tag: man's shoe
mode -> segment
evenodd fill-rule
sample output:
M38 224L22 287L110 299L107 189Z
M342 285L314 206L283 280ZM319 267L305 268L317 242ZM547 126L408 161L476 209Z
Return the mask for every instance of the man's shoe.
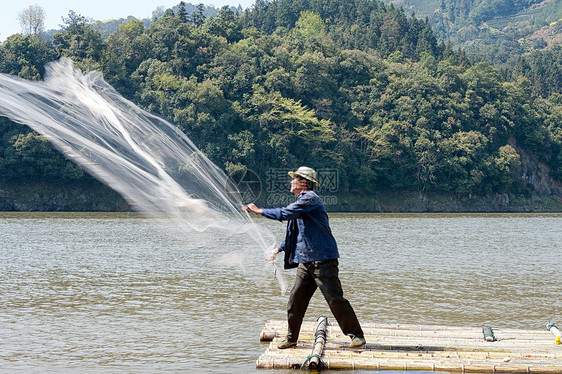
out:
M366 345L366 341L364 337L353 337L349 346L347 347L350 348L358 348L362 347Z
M277 348L280 349L285 349L293 347L296 347L297 343L298 342L294 342L287 340L289 339L284 339L283 341L278 344Z

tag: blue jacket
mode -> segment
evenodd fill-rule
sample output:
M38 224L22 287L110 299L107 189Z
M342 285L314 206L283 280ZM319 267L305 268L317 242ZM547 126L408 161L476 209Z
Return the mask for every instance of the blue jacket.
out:
M321 261L340 258L336 242L331 232L324 204L319 196L314 191L306 190L297 196L297 200L293 203L283 208L279 208L263 209L262 215L268 218L281 221L288 220L286 235L285 239L279 247L279 251L285 251L285 268L296 267L298 263L305 263L317 261Z

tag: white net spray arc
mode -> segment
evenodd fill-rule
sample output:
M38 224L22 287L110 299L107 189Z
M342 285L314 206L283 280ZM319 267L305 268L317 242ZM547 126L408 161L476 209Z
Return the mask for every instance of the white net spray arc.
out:
M83 73L74 67L71 60L63 58L47 65L44 81L30 81L0 73L0 114L29 127L45 137L70 159L117 192L138 211L155 218L165 218L188 235L195 232L219 232L224 237L243 235L247 239L242 249L213 251L210 260L220 264L235 264L240 266L246 275L258 280L276 273L283 290L287 287L275 266L263 258L273 246L274 236L267 230L255 224L246 212L242 211L243 202L237 187L226 174L206 157L183 132L168 122L141 109L123 97L105 81L99 72Z

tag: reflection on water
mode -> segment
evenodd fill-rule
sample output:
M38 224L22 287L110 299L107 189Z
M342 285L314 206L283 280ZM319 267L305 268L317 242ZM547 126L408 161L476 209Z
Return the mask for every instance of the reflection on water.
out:
M128 214L0 213L0 372L132 372L188 372L245 373L254 371L255 360L267 346L258 342L259 332L268 319L285 319L286 295L281 295L275 280L258 286L237 270L214 266L210 260L217 255L245 247L237 238L223 238L202 234L182 234L157 228L151 220ZM375 322L505 327L540 329L549 321L560 322L562 293L559 286L562 215L355 215L333 214L330 221L341 252L341 275L345 293L362 321ZM306 319L313 320L320 315L331 315L320 294L314 297ZM282 239L285 225L260 218L259 224L266 226ZM286 272L291 283L292 272Z

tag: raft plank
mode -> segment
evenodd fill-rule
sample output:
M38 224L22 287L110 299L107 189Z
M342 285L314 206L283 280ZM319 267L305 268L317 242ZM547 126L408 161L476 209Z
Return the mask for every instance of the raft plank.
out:
M499 329L492 328L497 341L485 341L481 327L466 327L393 324L364 324L363 328L367 342L367 347L359 349L348 349L349 337L345 336L336 323L330 323L327 329L327 339L322 359L326 369L400 370L454 371L480 373L502 372L509 373L529 373L562 374L562 345L556 344L553 334L547 330ZM271 340L269 347L258 359L256 363L257 368L282 369L299 368L310 354L314 340L315 322L304 322L301 330L300 339L296 348L283 350L276 349L278 342L286 335L287 329L286 321L268 321L260 335L260 340Z

